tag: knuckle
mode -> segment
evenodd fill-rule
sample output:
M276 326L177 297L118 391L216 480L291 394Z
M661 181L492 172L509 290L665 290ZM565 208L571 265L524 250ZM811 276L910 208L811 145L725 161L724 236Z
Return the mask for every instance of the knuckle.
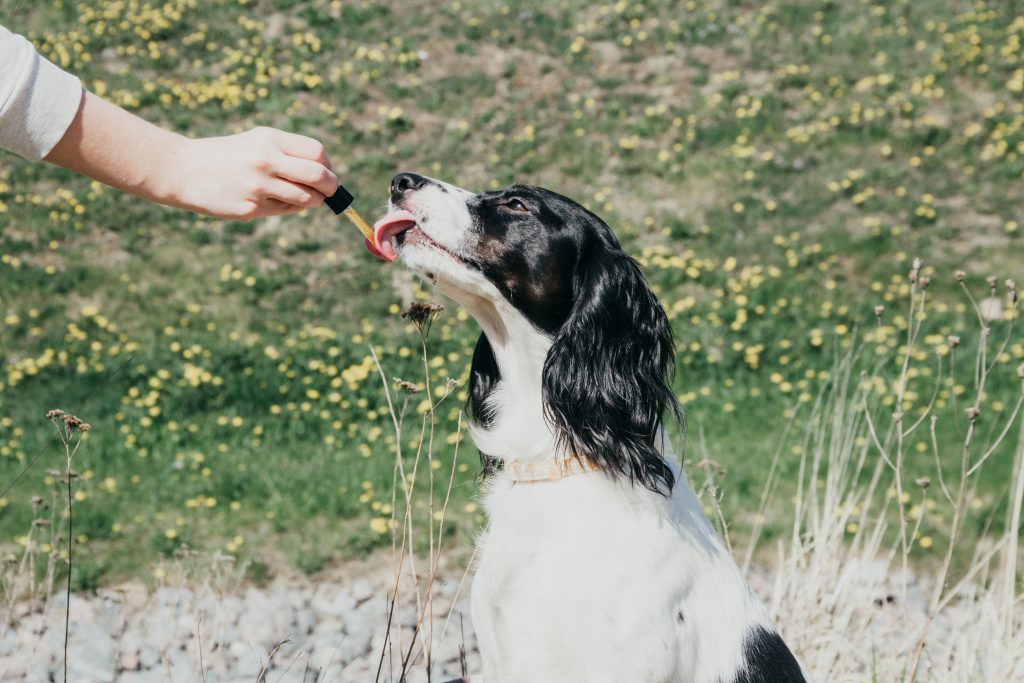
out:
M271 155L263 153L256 156L253 166L258 171L262 173L269 171L271 163Z

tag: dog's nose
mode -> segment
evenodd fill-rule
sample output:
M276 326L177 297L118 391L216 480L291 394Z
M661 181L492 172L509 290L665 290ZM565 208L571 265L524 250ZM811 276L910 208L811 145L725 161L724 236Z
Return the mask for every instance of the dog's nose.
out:
M391 185L391 195L392 201L399 201L412 191L422 188L429 181L426 177L413 173L399 173L392 178Z

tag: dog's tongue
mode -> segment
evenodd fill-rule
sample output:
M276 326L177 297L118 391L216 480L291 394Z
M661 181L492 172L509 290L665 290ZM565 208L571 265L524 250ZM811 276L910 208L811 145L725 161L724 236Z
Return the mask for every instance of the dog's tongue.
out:
M364 241L369 251L380 259L392 262L398 257L392 243L392 238L416 226L415 218L408 211L400 209L392 212L379 219L374 225L374 239L372 243L368 238Z

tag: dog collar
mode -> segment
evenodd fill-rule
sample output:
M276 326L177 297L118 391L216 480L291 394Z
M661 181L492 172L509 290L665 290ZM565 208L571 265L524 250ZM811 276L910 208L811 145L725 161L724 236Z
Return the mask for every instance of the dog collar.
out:
M524 462L504 462L503 469L515 483L533 483L545 481L557 481L569 476L599 471L599 466L585 458L568 455L548 460Z

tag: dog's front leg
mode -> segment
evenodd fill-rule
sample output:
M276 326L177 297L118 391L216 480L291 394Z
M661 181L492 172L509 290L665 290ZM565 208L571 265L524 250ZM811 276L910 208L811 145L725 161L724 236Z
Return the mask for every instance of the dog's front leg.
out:
M500 645L495 632L495 626L494 615L485 601L476 599L476 591L474 591L474 599L471 599L471 610L474 628L477 638L477 644L480 652L482 672L465 679L474 683L480 683L485 680L498 680L496 662L500 652Z

